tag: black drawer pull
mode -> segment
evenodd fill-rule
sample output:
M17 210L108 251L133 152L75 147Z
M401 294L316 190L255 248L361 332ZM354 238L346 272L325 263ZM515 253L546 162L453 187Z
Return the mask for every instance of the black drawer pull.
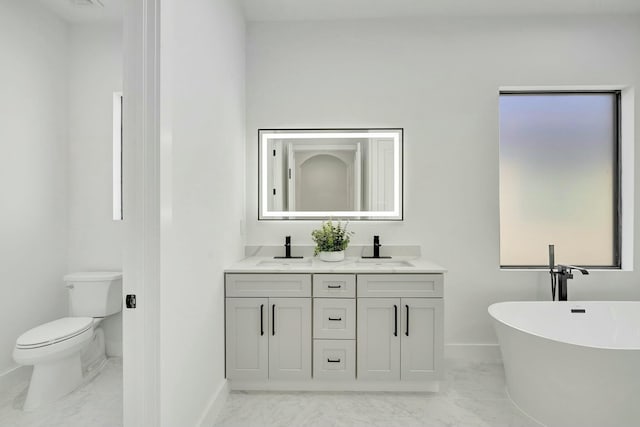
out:
M275 333L275 304L273 304L272 307L272 334L274 337Z
M333 359L328 358L327 361L329 363L340 363L341 361L341 359L331 360Z
M329 317L328 320L331 321L341 321L342 319L341 317L335 318Z
M330 289L339 289L343 286L341 285L328 285L327 287Z
M406 309L406 336L409 336L409 306L407 305L405 305Z
M262 337L264 334L263 314L264 304L261 304L260 309L260 333Z
M394 305L394 336L398 336L398 306L396 305Z

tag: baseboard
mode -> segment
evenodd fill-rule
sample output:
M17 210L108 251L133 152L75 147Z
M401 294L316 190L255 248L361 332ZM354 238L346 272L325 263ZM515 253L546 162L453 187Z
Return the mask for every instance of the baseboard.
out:
M0 390L6 390L12 387L21 382L25 382L29 380L32 370L32 366L16 366L1 374L0 375Z
M454 360L470 362L500 362L502 359L499 344L445 344L445 360Z
M228 380L224 379L218 388L211 397L210 401L196 426L200 427L212 427L215 421L227 399L230 390Z
M440 390L440 382L436 380L420 381L388 381L382 380L380 381L354 380L336 381L319 380L287 381L231 381L230 386L231 390L249 391L274 391L297 392L303 391L308 392L318 391L325 392L430 392L435 393Z

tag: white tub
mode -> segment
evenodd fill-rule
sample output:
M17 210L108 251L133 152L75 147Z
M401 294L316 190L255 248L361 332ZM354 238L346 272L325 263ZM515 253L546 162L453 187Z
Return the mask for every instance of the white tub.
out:
M491 305L488 310L493 320L498 337L503 358L509 395L515 404L537 421L550 427L640 427L640 302L570 302L504 302Z

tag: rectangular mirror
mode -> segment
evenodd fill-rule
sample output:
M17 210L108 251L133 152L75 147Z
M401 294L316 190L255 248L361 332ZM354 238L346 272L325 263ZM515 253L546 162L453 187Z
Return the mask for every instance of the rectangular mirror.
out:
M324 219L403 220L402 176L403 129L294 129L283 130L259 129L259 219Z

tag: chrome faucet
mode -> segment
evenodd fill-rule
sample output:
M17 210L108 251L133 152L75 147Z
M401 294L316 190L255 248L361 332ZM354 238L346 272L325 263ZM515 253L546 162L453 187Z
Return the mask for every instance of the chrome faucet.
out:
M552 300L556 300L556 287L558 291L558 301L567 301L568 299L567 291L568 287L568 279L573 279L573 270L576 270L585 275L589 274L588 270L582 267L570 265L555 265L555 253L554 245L549 245L549 271L551 276Z

